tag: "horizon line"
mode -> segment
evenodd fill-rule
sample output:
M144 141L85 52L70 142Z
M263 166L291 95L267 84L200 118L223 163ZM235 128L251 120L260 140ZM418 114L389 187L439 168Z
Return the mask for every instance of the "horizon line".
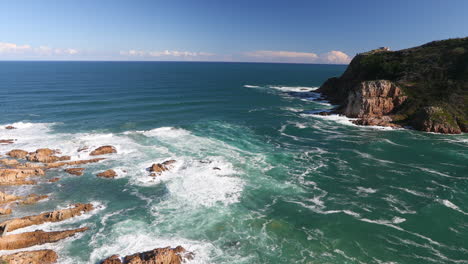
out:
M295 62L260 62L238 61L182 61L184 60L176 61L172 61L170 60L166 61L160 60L162 61L150 60L30 60L26 59L22 60L4 60L0 59L0 62L146 62L144 63L153 62L173 62L178 63L182 62L195 63L240 63L263 64L294 64L317 65L343 65L345 66L350 64L343 64L323 63L317 63Z

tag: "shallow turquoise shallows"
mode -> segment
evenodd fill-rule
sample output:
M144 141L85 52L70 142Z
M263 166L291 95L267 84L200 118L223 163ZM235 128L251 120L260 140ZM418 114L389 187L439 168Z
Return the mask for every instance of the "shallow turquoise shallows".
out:
M313 115L317 111L333 108L327 102L314 100L320 97L314 90L327 78L341 74L346 66L325 65L223 63L141 62L0 62L0 139L17 138L15 145L0 145L0 155L15 147L31 151L41 147L57 148L74 159L87 159L91 149L104 145L114 145L119 153L105 156L106 161L87 165L84 176L69 175L60 170L50 170L37 186L0 188L18 194L49 194L51 198L36 205L18 207L12 216L17 217L62 208L77 202L92 202L97 208L94 212L63 222L30 227L25 230L57 230L85 226L91 229L77 237L33 248L53 248L60 254L59 263L96 263L113 254L126 255L159 247L182 245L196 255L190 263L309 263L320 264L337 263L468 263L468 136L431 134L414 131L355 126L345 117ZM177 160L171 170L154 179L146 169L152 164L170 159ZM119 174L116 179L97 178L95 174L112 168ZM52 177L61 177L57 183L46 182ZM5 125L15 125L15 130L4 130ZM88 150L76 152L85 146Z

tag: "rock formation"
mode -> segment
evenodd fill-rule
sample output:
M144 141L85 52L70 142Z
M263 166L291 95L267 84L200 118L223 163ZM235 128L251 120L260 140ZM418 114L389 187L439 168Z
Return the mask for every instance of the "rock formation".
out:
M16 185L29 184L33 184L36 182L29 180L25 179L31 176L41 176L45 175L44 171L41 169L10 169L0 168L0 185Z
M169 170L171 165L177 161L173 160L168 160L161 163L157 163L153 164L150 168L148 168L151 173L150 175L153 176L157 176L162 174L162 172Z
M468 131L468 38L462 38L432 42L418 47L397 51L382 49L360 54L355 57L341 77L328 79L318 90L326 99L339 106L334 112L358 119L354 122L361 125L399 126L410 126L421 131L456 134Z
M175 248L166 247L168 248L158 248L148 251L131 255L124 257L122 261L118 255L114 255L104 260L101 264L181 264L186 259L193 259L193 253L186 251L183 247L179 246Z
M106 154L115 153L118 151L112 146L106 145L108 146L102 146L94 150L89 154L92 156L102 155Z
M7 153L6 154L11 157L14 158L22 159L26 158L26 157L29 153L26 151L18 149L13 149L15 150L12 150Z
M49 264L56 263L58 257L56 253L52 250L36 250L34 251L25 251L7 255L0 256L0 263L17 264Z
M30 153L26 156L26 159L30 161L35 162L50 163L58 161L71 160L70 156L55 156L54 154L58 153L57 152L57 151L46 148L42 149L39 149L34 152Z
M17 234L5 235L0 238L0 250L11 250L24 248L29 247L36 245L40 245L48 243L56 242L62 239L73 236L77 233L86 231L89 228L85 227L76 229L61 231L46 232L41 230L37 230L32 232L28 232Z
M114 170L110 169L108 170L107 170L103 172L97 174L98 177L109 178L114 178L118 175L117 174Z
M42 213L42 214L13 219L5 221L0 223L0 231L7 232L33 225L37 225L42 224L48 222L59 222L73 217L82 215L84 212L88 212L94 209L92 204L75 204L73 207L65 209Z
M11 126L6 126L5 129L11 130L12 129L16 129L16 127L9 125Z
M66 172L73 175L79 176L83 175L83 173L85 169L83 168L67 168L69 169L65 169L65 173Z

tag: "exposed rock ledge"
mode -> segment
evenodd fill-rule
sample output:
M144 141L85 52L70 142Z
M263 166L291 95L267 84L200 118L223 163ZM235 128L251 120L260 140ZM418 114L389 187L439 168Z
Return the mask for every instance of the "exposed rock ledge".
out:
M43 244L56 242L62 239L73 236L77 233L86 231L88 228L84 226L83 228L61 231L46 232L41 230L37 230L32 232L28 232L17 234L8 235L0 237L0 250L11 250L24 248Z
M114 255L104 260L101 264L181 264L186 259L193 259L193 253L186 251L183 247L179 246L175 248L166 247L168 248L158 248L148 251L131 255L124 257L122 261L118 255Z
M56 263L58 256L53 250L38 250L34 251L25 251L7 255L0 256L0 263L17 264L49 264Z
M358 119L353 122L362 125L373 125L399 127L408 126L421 131L456 134L468 131L468 38L462 38L433 42L417 47L399 51L377 50L357 55L352 61L341 77L328 79L318 90L327 99L338 106L333 112Z
M42 214L13 219L5 221L0 224L0 233L4 234L6 232L12 231L21 228L27 227L29 226L42 224L48 222L57 222L65 220L73 217L82 215L84 212L88 212L94 209L92 204L75 204L73 207L55 211L42 213Z

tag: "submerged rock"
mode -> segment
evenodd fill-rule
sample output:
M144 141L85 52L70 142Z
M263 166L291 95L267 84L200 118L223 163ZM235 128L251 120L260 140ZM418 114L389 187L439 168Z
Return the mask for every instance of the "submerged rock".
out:
M65 173L66 172L73 175L79 176L83 175L83 173L85 169L83 168L67 168L69 169L65 169Z
M114 255L104 260L101 264L181 264L184 260L188 260L193 259L193 253L186 251L183 247L179 246L175 248L165 247L167 248L158 248L148 251L131 255L124 257L122 261L118 255Z
M46 232L42 230L37 230L32 232L28 232L17 234L13 234L0 237L0 250L11 250L24 248L43 244L56 242L62 239L73 236L77 233L85 231L89 229L86 227L81 228L61 231Z
M36 250L34 251L28 251L18 252L13 254L5 255L0 256L0 263L17 264L52 264L57 262L58 256L55 251L51 250Z
M60 180L60 178L56 177L49 179L48 182L52 183L56 182Z
M13 144L15 140L13 139L0 139L0 144Z
M62 162L48 163L43 167L48 168L56 168L66 166L71 166L85 164L91 163L95 163L106 159L104 158L93 158L95 159L83 160L74 161Z
M92 156L101 155L113 153L117 153L117 150L112 146L108 145L106 146L102 146L94 150L89 154Z
M118 175L117 174L114 170L110 169L108 170L107 170L103 172L97 174L98 177L107 178L114 178Z

